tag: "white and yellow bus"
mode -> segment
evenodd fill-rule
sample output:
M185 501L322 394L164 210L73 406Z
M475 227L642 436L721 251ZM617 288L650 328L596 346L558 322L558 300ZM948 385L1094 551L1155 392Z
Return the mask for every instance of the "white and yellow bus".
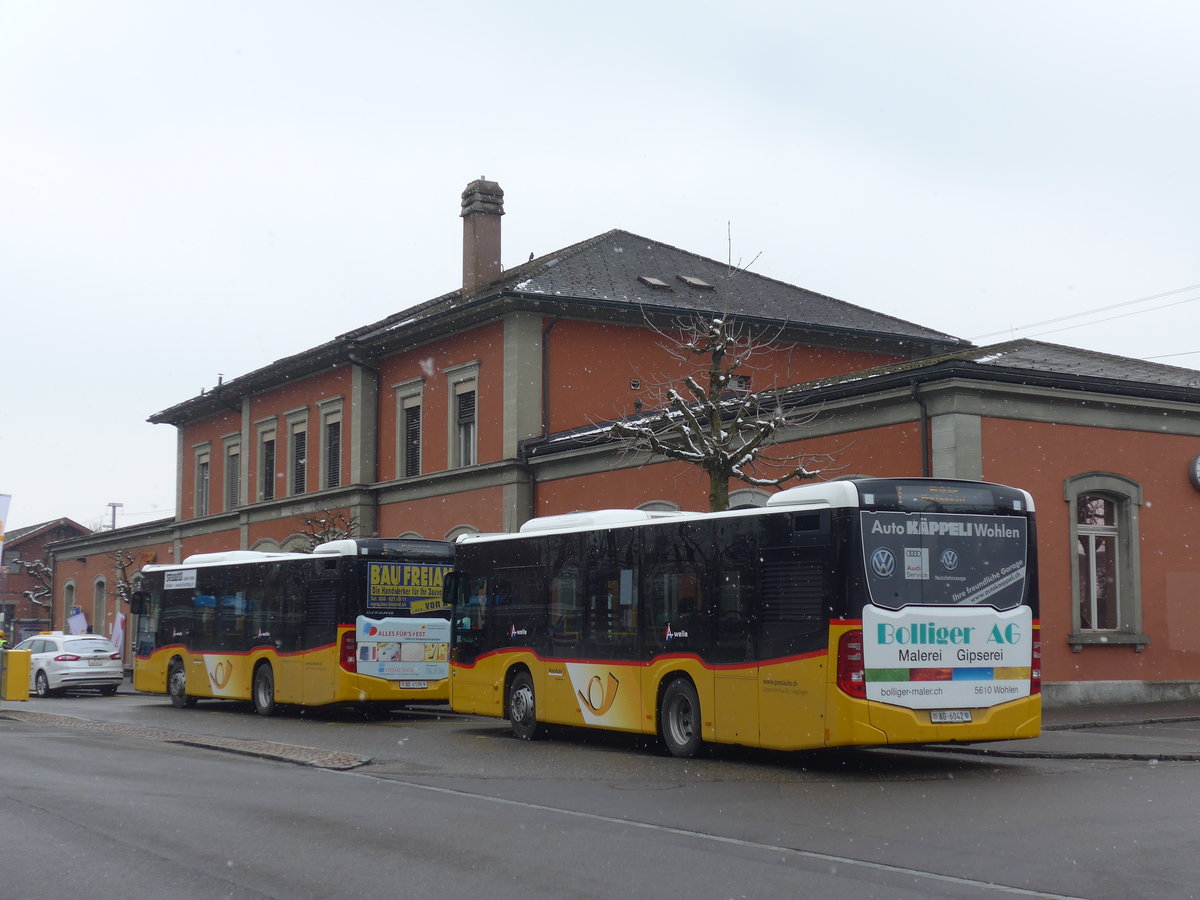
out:
M1032 497L1023 490L979 482L907 478L859 479L802 486L776 493L765 507L717 513L667 513L614 510L533 519L512 535L476 535L459 538L446 594L452 600L451 705L455 711L508 718L517 737L532 739L542 724L585 726L657 735L670 753L687 758L706 741L787 750L850 745L885 745L1029 738L1041 731L1041 695L1035 522Z
M437 541L372 539L346 540L321 544L311 554L238 551L192 555L179 564L147 566L130 606L139 615L135 643L134 685L137 690L168 694L175 707L188 707L201 698L251 700L260 715L273 715L280 705L315 706L348 703L372 707L448 700L449 609L443 602L443 582L452 565L453 544Z

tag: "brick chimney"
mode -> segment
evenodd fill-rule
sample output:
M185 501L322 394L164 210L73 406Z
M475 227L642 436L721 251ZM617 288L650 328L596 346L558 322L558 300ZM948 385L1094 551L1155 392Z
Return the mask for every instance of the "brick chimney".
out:
M503 214L503 191L497 183L482 178L470 183L462 194L462 213L464 229L463 260L463 291L468 294L498 278L501 272L501 225L500 218Z

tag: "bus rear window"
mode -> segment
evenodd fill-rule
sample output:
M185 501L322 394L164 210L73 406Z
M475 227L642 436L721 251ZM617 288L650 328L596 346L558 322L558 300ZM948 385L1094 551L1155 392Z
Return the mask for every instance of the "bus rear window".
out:
M1021 516L880 512L863 511L861 521L864 570L871 600L877 606L894 609L912 605L986 606L1005 610L1019 605L1025 595L1027 572L1027 520Z

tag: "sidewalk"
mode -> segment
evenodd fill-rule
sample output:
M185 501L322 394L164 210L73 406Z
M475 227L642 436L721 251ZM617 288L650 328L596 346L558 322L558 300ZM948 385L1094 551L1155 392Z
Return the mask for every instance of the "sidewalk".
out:
M1051 707L1043 710L1043 735L1034 739L957 745L945 744L928 747L943 752L1003 757L1136 760L1151 761L1200 761L1200 699L1159 703L1115 704Z

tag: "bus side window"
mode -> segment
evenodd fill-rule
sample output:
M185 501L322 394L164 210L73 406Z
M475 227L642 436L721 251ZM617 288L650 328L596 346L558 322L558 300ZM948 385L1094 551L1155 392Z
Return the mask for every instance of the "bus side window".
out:
M704 572L687 563L656 569L650 579L649 618L645 632L645 644L651 653L667 650L705 652L711 644L713 626L710 593Z
M573 657L579 655L582 588L579 567L572 564L562 568L550 581L550 616L549 627L552 655Z

